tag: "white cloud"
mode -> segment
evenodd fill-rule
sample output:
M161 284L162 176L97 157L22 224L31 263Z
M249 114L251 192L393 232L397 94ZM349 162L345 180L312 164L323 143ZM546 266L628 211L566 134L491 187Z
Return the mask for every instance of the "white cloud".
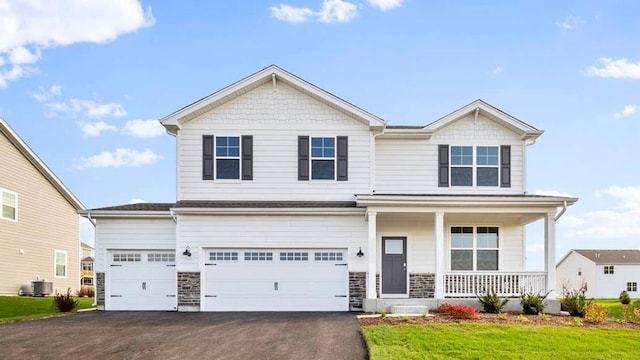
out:
M616 113L614 114L614 118L618 119L620 118L627 117L631 116L636 113L636 111L640 109L640 105L632 105L630 104L625 106L622 112Z
M593 65L587 68L587 75L608 78L619 78L640 79L640 61L635 63L629 61L625 58L617 60L613 60L610 58L603 58L598 59L599 65Z
M47 115L53 116L64 113L80 114L89 118L119 117L123 117L127 115L127 113L123 106L117 103L106 103L102 104L89 100L74 99L73 98L67 102L62 101L46 103L44 105L47 110L48 110Z
M501 73L505 71L505 68L501 66L497 66L493 71L494 75L495 74Z
M404 0L368 0L369 5L380 10L384 12L401 6Z
M280 6L276 7L270 7L271 12L274 17L278 20L294 24L301 23L306 21L313 17L315 13L311 9L305 8L296 8L286 5L281 4Z
M640 186L629 186L625 187L617 186L612 186L595 194L600 197L605 197L616 202L612 208L591 211L581 214L571 216L567 215L560 220L561 227L566 230L566 235L570 238L587 239L610 240L623 240L640 236Z
M123 133L129 135L137 137L146 138L157 137L165 134L165 128L161 125L159 121L155 120L129 120L124 126L122 130Z
M346 1L338 0L323 0L321 10L315 11L308 8L298 8L283 4L276 7L270 7L271 13L276 19L294 24L314 20L325 23L331 23L338 22L347 23L354 19L358 13L357 5Z
M148 202L144 200L139 198L133 198L129 201L129 205L130 204L147 203Z
M560 191L554 190L547 190L541 189L543 190L538 190L534 191L534 195L552 196L561 197L574 197L568 193Z
M0 50L0 56L8 60L0 63L0 88L7 88L7 80L14 80L36 72L32 69L24 69L22 64L35 64L41 57L41 50L61 46L65 46L77 43L104 43L115 40L119 36L154 24L155 20L151 13L151 8L144 10L138 0L58 0L54 1L44 0L16 1L0 0Z
M101 136L102 132L109 131L117 131L117 127L113 125L108 124L104 122L100 121L100 122L89 123L85 123L81 125L82 131L85 137L94 137Z
M564 20L560 21L556 21L556 26L562 30L572 30L576 28L577 26L586 24L586 21L584 20L579 16L567 16Z
M37 101L41 103L42 103L51 99L51 98L60 96L62 93L62 87L59 85L54 85L47 89L43 86L39 86L39 92L35 93L32 93L31 96Z
M162 159L162 156L155 153L149 149L142 151L124 148L119 148L112 152L105 151L99 154L84 158L80 158L74 159L74 168L81 170L88 168L109 168L132 167L138 167L145 165L152 164Z

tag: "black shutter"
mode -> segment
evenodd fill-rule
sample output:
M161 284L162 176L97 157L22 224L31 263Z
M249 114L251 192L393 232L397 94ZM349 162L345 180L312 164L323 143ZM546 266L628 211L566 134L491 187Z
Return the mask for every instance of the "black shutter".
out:
M510 145L500 145L500 151L501 155L500 166L501 181L500 186L503 187L511 187L511 178L510 165L511 149Z
M309 181L309 136L299 136L298 139L298 180L305 181Z
M253 154L253 136L249 135L241 136L242 165L242 180L253 180L253 166L252 168L253 160L252 161Z
M449 145L438 145L438 187L449 187Z
M214 178L214 135L203 135L203 180L213 180Z
M348 181L348 136L337 136L337 181Z

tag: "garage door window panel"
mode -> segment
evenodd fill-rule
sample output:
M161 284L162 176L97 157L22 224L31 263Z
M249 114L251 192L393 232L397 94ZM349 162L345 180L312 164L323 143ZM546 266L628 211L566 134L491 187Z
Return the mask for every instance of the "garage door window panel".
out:
M149 253L148 256L148 262L175 262L175 254L173 253Z
M342 261L343 259L343 254L340 252L315 252L314 257L315 261Z
M238 259L238 252L210 252L209 255L209 260L216 261L237 261Z
M280 261L308 261L308 252L280 252Z
M272 261L273 259L273 253L271 252L245 252L244 255L244 260L247 261Z

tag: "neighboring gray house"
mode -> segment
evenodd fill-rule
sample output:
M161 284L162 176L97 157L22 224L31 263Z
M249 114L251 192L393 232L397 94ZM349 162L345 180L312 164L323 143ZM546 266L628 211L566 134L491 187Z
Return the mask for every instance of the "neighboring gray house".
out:
M425 126L395 126L275 66L270 66L161 119L161 123L177 141L177 198L175 203L123 205L89 210L81 213L96 220L96 276L99 307L109 310L247 311L315 311L380 310L394 304L421 304L433 307L448 298L475 298L476 292L493 287L502 296L515 296L521 288L540 293L555 288L555 222L576 198L529 195L526 188L526 151L543 132L478 99ZM545 223L545 271L526 272L525 225L542 219Z
M559 291L565 287L569 289L579 289L583 284L587 284L587 297L594 298L618 298L622 291L626 290L632 298L639 298L638 285L640 281L640 250L634 249L630 250L592 249L572 249L564 256L556 266L557 278L557 283L556 287Z

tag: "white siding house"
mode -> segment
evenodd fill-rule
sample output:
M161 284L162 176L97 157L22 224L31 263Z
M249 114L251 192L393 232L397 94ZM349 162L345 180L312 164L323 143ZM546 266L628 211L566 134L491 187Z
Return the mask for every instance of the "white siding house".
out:
M632 298L639 298L638 283L640 283L640 250L615 250L593 249L572 249L564 256L557 265L557 289L565 288L569 290L579 289L583 284L587 285L586 296L592 298L619 298L621 291L627 291Z
M447 298L470 297L491 287L504 296L513 296L522 288L541 292L555 288L555 269L552 265L543 272L526 272L524 225L544 219L547 264L555 263L555 227L558 210L574 204L575 198L527 195L526 190L526 147L543 133L479 99L425 126L390 126L385 121L273 65L159 120L177 141L177 200L171 204L135 204L88 210L82 214L97 220L96 241L98 304L105 309L136 309L192 311L299 310L379 310L393 304L417 304L433 306ZM122 276L123 268L135 269L135 275Z

